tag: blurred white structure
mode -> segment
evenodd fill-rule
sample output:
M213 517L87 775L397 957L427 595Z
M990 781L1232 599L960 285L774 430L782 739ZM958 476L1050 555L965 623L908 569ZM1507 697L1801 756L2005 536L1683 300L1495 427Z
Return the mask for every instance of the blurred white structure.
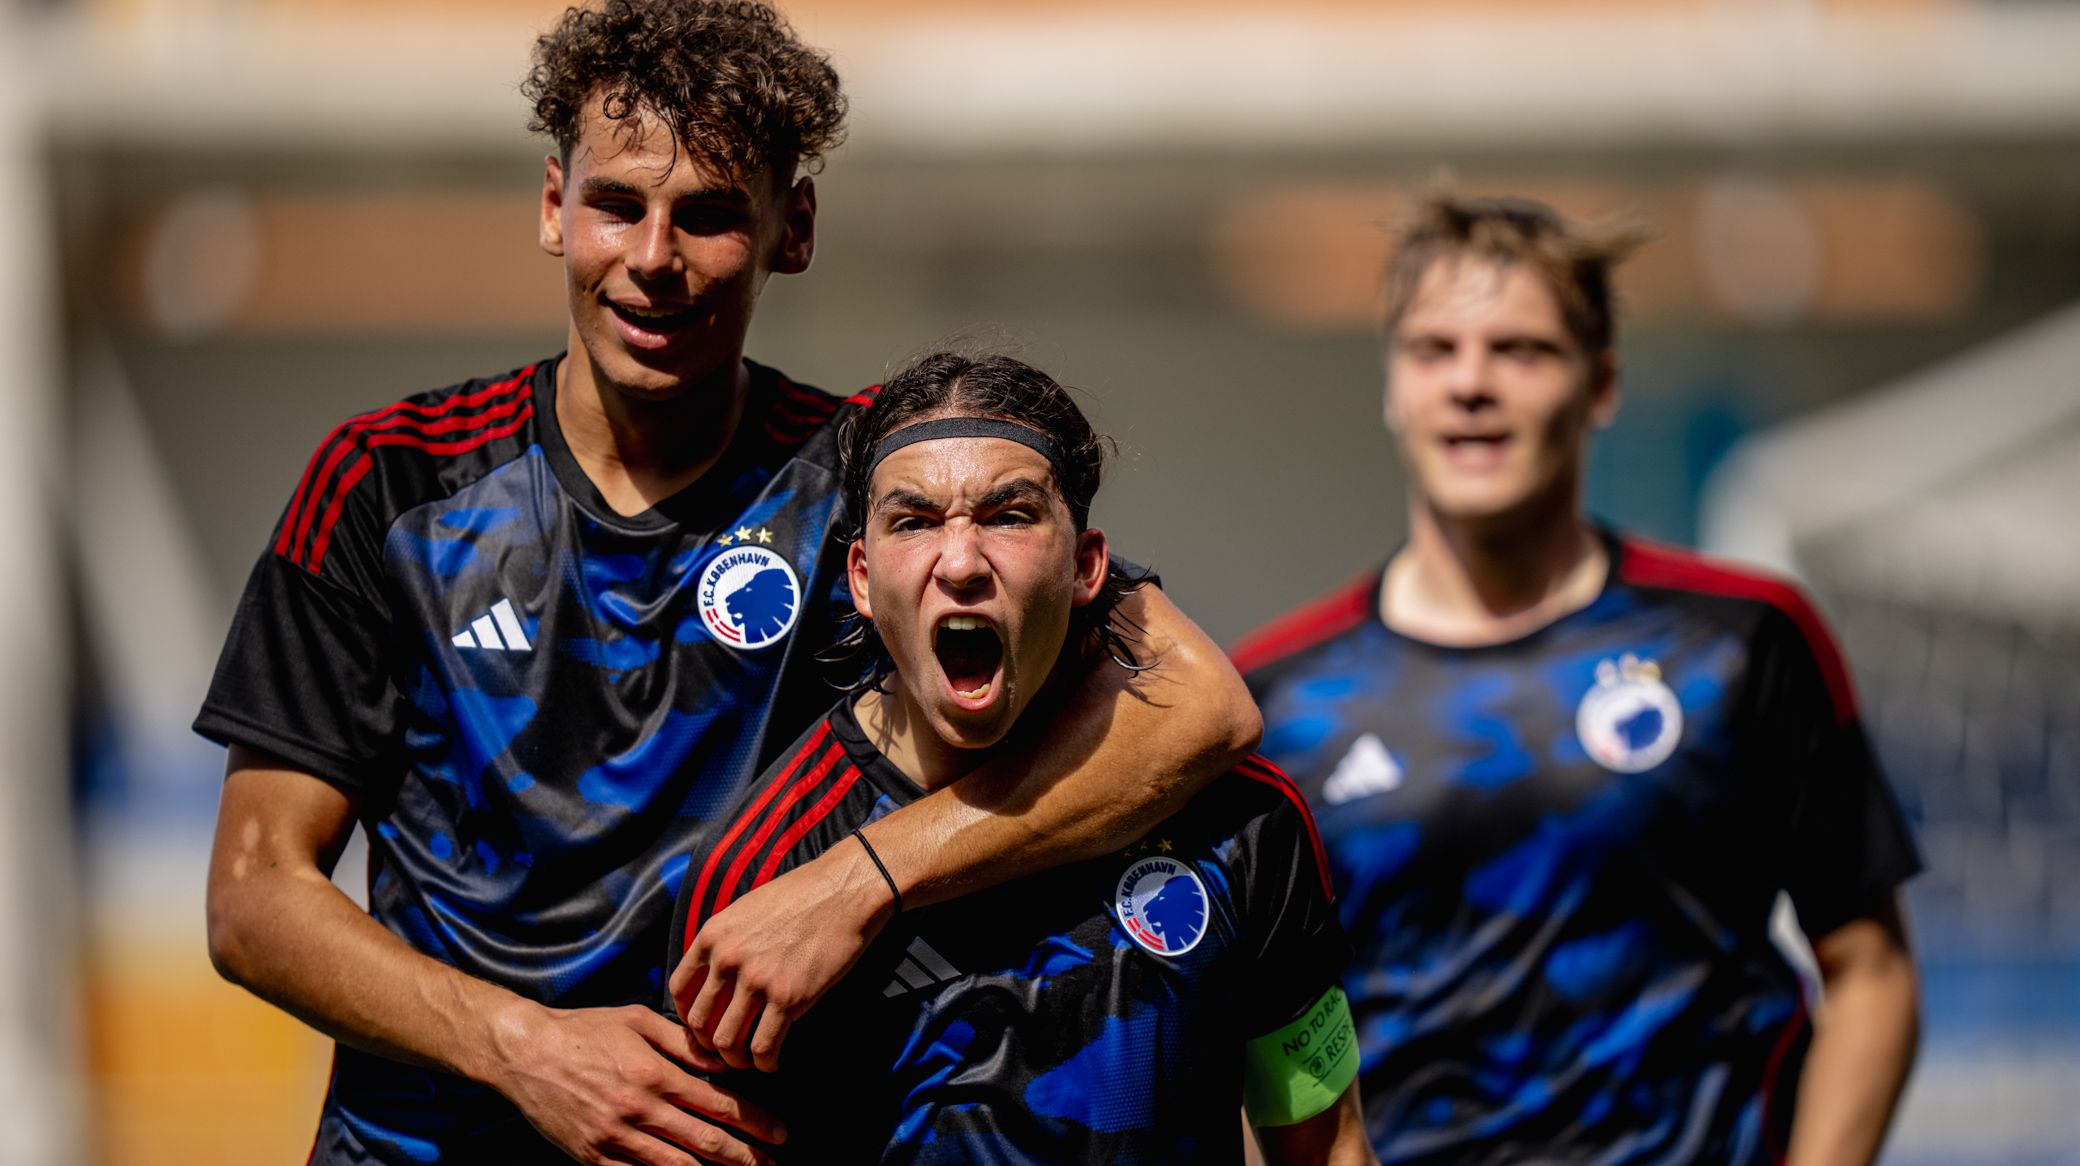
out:
M1897 134L1979 137L2068 129L2080 118L2080 72L2071 67L2080 11L2066 5L1741 3L1486 5L1077 5L877 6L805 1L783 5L813 43L831 48L852 99L859 146L936 153L1214 147L1224 149L1427 144L1546 147L1571 144L1770 145ZM61 135L119 141L303 145L315 134L331 149L519 138L512 88L537 24L553 18L555 5L372 6L161 2L127 7L53 6L28 43L43 84L67 97L51 109Z
M1718 468L1700 514L1702 542L1713 550L1808 575L1812 557L1825 555L1834 585L1940 608L1957 608L2056 626L2080 626L2080 305L2075 305L1989 345L1744 443Z

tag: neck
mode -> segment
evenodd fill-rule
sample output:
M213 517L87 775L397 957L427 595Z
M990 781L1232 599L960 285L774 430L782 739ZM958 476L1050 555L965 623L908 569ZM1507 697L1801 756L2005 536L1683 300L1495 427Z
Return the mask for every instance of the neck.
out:
M1601 589L1610 564L1603 543L1581 514L1574 492L1505 516L1473 521L1445 517L1420 497L1412 498L1409 542L1389 564L1381 601L1381 617L1391 628L1435 642L1459 645L1499 642L1527 634L1591 602Z
M869 741L902 773L928 793L948 785L978 767L993 751L989 749L964 749L948 744L933 730L901 694L900 684L895 684L893 692L880 687L861 695L855 706L856 715Z
M719 462L744 419L751 390L750 371L741 358L730 361L711 376L667 398L651 399L621 389L602 377L580 345L573 343L570 356L557 367L556 418L574 458L611 506L622 514L637 514L696 482Z

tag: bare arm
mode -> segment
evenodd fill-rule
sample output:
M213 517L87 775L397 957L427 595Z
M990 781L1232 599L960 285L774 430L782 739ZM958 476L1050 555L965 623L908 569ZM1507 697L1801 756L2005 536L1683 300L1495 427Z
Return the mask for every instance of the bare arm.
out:
M1144 587L1128 594L1121 613L1145 630L1140 653L1157 666L1138 675L1104 662L1095 667L1050 724L1044 742L997 761L875 823L866 833L910 908L955 898L1040 870L1105 853L1133 841L1256 746L1262 721L1239 677L1218 648L1156 588ZM704 925L670 980L673 996L689 1027L733 1064L773 1070L788 1027L847 972L890 915L892 896L862 847L850 843L833 849L731 904Z
M1357 1086L1354 1082L1328 1110L1295 1124L1255 1128L1265 1166L1377 1166L1378 1160L1366 1136Z
M692 1166L696 1159L660 1138L723 1162L744 1164L769 1161L696 1113L772 1140L772 1120L686 1073L674 1061L702 1060L681 1028L643 1007L578 1010L549 1009L420 954L365 913L331 883L330 872L354 824L354 806L337 787L264 755L233 747L223 790L208 879L208 930L211 958L221 974L342 1042L388 1057L465 1076L491 1086L514 1101L545 1136L581 1162L632 1161L654 1166Z
M1868 1166L1876 1158L1914 1058L1919 1031L1917 978L1897 897L1873 916L1849 923L1814 941L1823 987L1822 1009L1803 1072L1787 1161L1790 1166Z

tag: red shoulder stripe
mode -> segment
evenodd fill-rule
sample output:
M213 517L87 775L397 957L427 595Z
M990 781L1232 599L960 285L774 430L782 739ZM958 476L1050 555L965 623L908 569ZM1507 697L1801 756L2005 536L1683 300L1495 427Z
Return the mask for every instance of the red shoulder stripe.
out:
M715 892L715 902L709 916L720 913L739 893L741 879L754 858L764 852L771 837L794 808L825 780L845 754L843 743L835 743L808 772L796 779L761 818L760 824L729 867Z
M780 836L754 877L752 889L772 879L780 863L795 844L810 830L830 814L862 776L862 771L848 762L838 779L811 807L804 816Z
M331 490L335 493L334 506L323 513L336 516L346 488L333 488L333 476L366 432L411 426L427 432L449 432L486 424L525 406L532 417L532 377L536 368L531 364L516 374L470 393L458 393L432 406L405 400L342 422L324 437L312 454L281 523L281 534L275 535L275 552L315 572L322 555L309 555L296 550L306 547L320 504ZM509 397L480 414L457 415L460 410ZM357 482L369 470L349 471Z
M840 403L837 399L819 391L797 385L792 382L784 382L773 403L773 408L790 417L803 418L829 415L839 409Z
M1801 589L1785 581L1664 544L1628 537L1621 543L1620 579L1634 585L1764 601L1783 612L1801 632L1821 671L1839 723L1845 724L1857 717L1858 703L1854 686L1840 650L1824 620Z
M821 392L799 386L782 378L782 391L769 412L764 428L769 439L784 447L798 446L805 443L812 434L827 423L840 407L839 401Z
M308 553L308 568L315 573L320 572L333 528L343 511L345 501L353 489L373 466L373 457L367 450L382 446L402 445L440 456L454 456L520 431L533 416L533 407L530 400L519 409L518 414L504 424L478 430L466 436L445 441L429 441L426 436L413 432L387 431L367 437L360 459L341 478ZM473 422L483 419L481 414L478 418L464 418L457 421Z
M517 386L528 385L537 366L530 365L511 377L470 393L454 395L436 405L423 405L408 401L400 401L376 411L350 418L333 429L314 451L292 500L275 547L275 553L287 556L291 545L301 544L311 525L311 513L305 507L314 507L323 495L324 483L352 445L351 436L363 428L381 424L390 418L413 413L429 419L440 417L457 409L472 407L511 393ZM342 438L350 439L338 445Z
M1307 649L1361 623L1374 611L1381 573L1374 569L1329 595L1314 601L1278 619L1239 642L1229 655L1238 671L1246 673Z
M1320 838L1314 818L1304 796L1288 776L1274 764L1259 755L1252 755L1237 765L1235 772L1253 780L1272 786L1290 800L1299 811L1307 837L1312 848L1325 897L1333 903L1335 898L1325 848Z
M689 947L703 917L701 907L708 887L724 855L749 826L760 816L793 776L818 749L829 734L830 725L827 718L817 725L815 731L787 762L785 766L747 810L733 822L719 843L710 852L696 883L690 906L691 917L687 921L684 936Z
M866 388L846 399L843 404L860 406L864 407L872 403L882 386L877 384Z

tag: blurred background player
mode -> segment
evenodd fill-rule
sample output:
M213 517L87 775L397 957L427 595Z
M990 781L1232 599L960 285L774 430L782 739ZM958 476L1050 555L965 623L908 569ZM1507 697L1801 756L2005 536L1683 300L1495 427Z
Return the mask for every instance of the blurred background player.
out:
M1281 774L1252 757L1124 850L939 906L901 912L845 981L796 1030L776 1078L742 1084L781 1114L795 1134L779 1156L796 1162L1237 1162L1241 1148L1232 1114L1245 1096L1271 1163L1371 1163L1354 1088L1358 1051L1337 977L1348 951L1332 910L1319 843L1299 794ZM1132 643L1112 625L1116 605L1135 584L1109 565L1104 534L1087 524L1105 447L1063 387L1019 360L938 353L894 375L842 436L851 594L863 623L847 643L869 659L857 696L848 695L789 748L692 856L674 924L691 936L712 913L777 874L831 850L869 852L861 827L929 792L962 782L999 750L1055 739L1062 691L1094 667L1138 668ZM678 1006L726 992L714 979L681 970L670 981Z
M1634 232L1588 230L1533 202L1432 197L1405 228L1386 275L1385 417L1409 482L1409 537L1381 571L1264 629L1235 652L1266 717L1265 754L1294 774L1319 813L1356 959L1345 980L1359 1028L1368 1129L1383 1162L1769 1163L1816 1165L1872 1161L1914 1056L1918 989L1895 890L1919 862L1867 743L1841 658L1812 606L1789 585L1596 527L1582 511L1586 441L1618 408L1609 271L1639 240ZM1817 961L1824 1010L1809 1023L1797 974L1771 938L1772 907L1786 891Z
M772 1057L793 1018L839 977L885 918L881 874L853 847L775 881L711 924L696 955L762 1023L693 1034L655 1013L670 906L694 832L828 700L812 661L843 598L843 550L825 537L837 495L832 420L855 408L742 359L747 327L769 274L805 271L812 257L817 197L808 172L839 137L844 105L835 72L767 7L682 0L615 1L570 13L536 48L533 127L556 138L541 187L540 245L563 260L568 294L568 353L351 418L321 444L250 580L196 727L231 747L209 882L210 954L222 973L340 1040L313 1155L315 1163L613 1161L757 1160L725 1125L773 1141L771 1121L683 1071L707 1041L731 1064ZM924 903L1044 865L1116 849L1245 752L1255 719L1233 670L1154 592L1133 608L1164 652L1162 670L1199 698L1184 711L1129 694L1124 672L1093 669L1067 703L1059 746L1032 767L1007 759L954 798L929 798L874 830L882 857L913 902ZM327 877L357 820L368 827L370 918Z

